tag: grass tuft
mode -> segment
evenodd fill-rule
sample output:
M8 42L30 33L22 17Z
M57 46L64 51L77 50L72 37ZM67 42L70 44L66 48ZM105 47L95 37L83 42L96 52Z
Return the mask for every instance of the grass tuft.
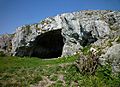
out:
M0 87L30 87L32 83L33 85L37 84L40 87L44 83L45 87L49 84L49 87L79 87L77 86L82 87L119 87L120 85L120 74L117 76L112 75L111 71L111 67L109 65L103 66L99 66L94 75L88 75L86 74L82 75L81 72L80 74L78 69L74 64L74 63L78 57L78 55L74 55L76 56L72 56L55 59L47 59L45 60L37 58L32 58L24 57L26 58L14 57L0 57ZM49 81L50 81L54 82L51 84L50 85ZM46 80L47 77L48 80ZM46 78L44 78L45 76ZM41 81L41 85L40 83Z

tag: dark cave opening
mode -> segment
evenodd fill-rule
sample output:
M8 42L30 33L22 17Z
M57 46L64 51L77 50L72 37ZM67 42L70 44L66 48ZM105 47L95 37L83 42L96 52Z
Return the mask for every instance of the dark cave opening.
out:
M64 46L63 38L61 34L61 30L53 30L55 31L50 31L40 35L36 37L35 41L33 42L32 43L32 53L29 55L32 57L47 58L56 58L61 56L62 54L63 44Z

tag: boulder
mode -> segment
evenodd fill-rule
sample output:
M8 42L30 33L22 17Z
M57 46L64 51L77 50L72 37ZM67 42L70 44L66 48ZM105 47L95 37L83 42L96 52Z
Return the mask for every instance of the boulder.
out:
M109 48L108 48L107 52L103 55L102 55L100 59L100 63L103 65L108 64L112 65L112 69L114 73L116 73L120 72L120 44L116 44L114 45Z

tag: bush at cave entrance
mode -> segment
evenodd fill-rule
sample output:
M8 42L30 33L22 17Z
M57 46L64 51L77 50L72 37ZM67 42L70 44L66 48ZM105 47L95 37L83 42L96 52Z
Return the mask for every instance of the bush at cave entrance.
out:
M4 57L5 55L6 54L2 51L0 51L0 57Z

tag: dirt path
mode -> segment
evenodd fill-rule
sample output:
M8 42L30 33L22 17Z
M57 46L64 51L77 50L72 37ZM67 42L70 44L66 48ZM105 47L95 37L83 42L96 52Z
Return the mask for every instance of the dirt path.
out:
M51 81L47 78L49 77L43 76L42 75L43 80L41 81L38 82L40 83L33 85L29 86L32 87L48 87L52 84L56 82L55 81Z
M60 73L56 74L52 73L54 74L49 75L52 76L56 75L57 76L57 80L56 81L52 81L51 82L50 77L46 76L42 76L43 80L41 81L39 81L39 83L29 86L31 87L51 87L51 85L56 84L60 84L56 82L61 81L61 83L63 86L61 87L66 87L66 83L64 79L64 75ZM64 64L59 64L59 66L64 67L69 64L72 64L70 63L66 63ZM49 65L48 64L48 66L49 66Z

